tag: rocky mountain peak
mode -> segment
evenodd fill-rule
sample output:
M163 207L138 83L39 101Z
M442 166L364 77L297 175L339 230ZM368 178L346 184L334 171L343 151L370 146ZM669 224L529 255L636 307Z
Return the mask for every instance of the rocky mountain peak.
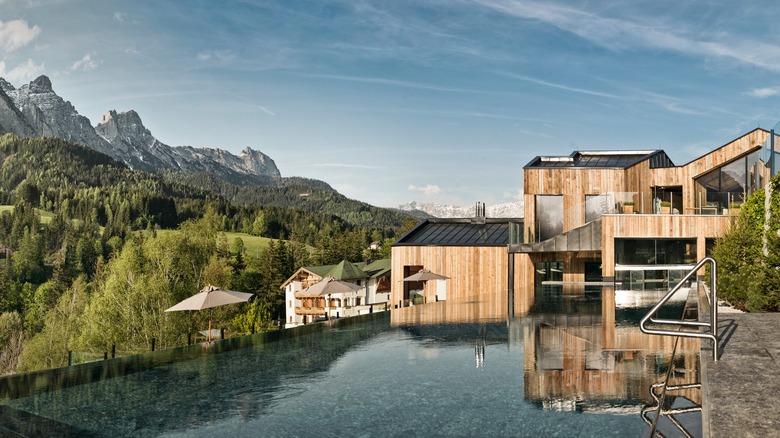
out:
M6 92L13 91L15 90L15 87L4 79L0 77L0 89Z
M36 94L53 93L53 90L51 81L46 75L41 75L30 83L28 87L31 94Z
M97 131L107 137L112 137L118 135L135 135L150 136L151 134L148 129L144 126L139 114L133 110L119 113L115 110L109 110L102 118L100 123L96 127Z
M85 145L139 170L153 172L165 169L187 172L207 172L237 184L247 184L275 182L282 176L271 158L260 152L247 147L237 156L223 149L195 148L187 146L171 147L157 140L144 125L138 113L133 110L119 112L113 109L104 114L98 126L93 126L87 118L79 114L70 102L65 101L53 91L51 79L44 75L17 89L0 77L0 133L11 132L21 136L46 136L60 138Z

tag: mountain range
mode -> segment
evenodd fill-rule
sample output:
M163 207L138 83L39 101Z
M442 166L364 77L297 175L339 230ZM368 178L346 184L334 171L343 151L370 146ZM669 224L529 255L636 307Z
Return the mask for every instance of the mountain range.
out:
M170 146L158 140L144 125L139 114L133 110L122 112L110 109L94 127L88 118L79 114L72 104L55 93L50 78L43 75L28 83L17 88L0 77L0 134L11 133L21 137L52 137L87 146L125 164L132 169L162 174L174 177L233 198L274 204L291 202L290 197L296 198L313 193L326 202L333 202L330 193L337 194L335 190L323 181L294 177L283 178L274 161L264 153L246 146L237 156L223 149L186 146ZM399 206L396 210L419 219L430 217L473 217L475 209L432 203L411 202ZM486 212L487 217L523 217L523 206L521 201L487 207ZM281 186L287 188L285 193L257 195L260 188L254 186ZM230 184L252 190L240 192L218 184L206 175L211 175ZM362 205L357 209L364 212L370 206ZM311 201L310 196L308 204L319 205ZM336 200L342 203L347 200Z
M228 182L239 185L280 183L281 175L273 160L263 153L247 147L237 156L222 149L185 146L172 147L157 140L143 124L139 115L133 110L119 113L114 110L108 111L94 128L87 118L79 114L73 105L56 94L53 89L51 81L47 76L40 76L28 84L17 88L0 77L0 133L8 132L24 137L54 137L81 144L105 154L137 170L156 172L164 170L191 173L204 172L211 173Z
M469 208L465 208L457 206L434 203L435 202L419 202L414 201L397 206L399 210L407 212L412 216L422 218L426 217L447 218L466 218L475 216L476 205ZM523 201L517 201L515 202L499 204L485 207L485 216L492 218L518 218L523 217L524 211Z

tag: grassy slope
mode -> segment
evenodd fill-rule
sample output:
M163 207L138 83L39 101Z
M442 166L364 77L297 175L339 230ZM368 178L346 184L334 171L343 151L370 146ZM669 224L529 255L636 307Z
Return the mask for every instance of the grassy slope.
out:
M48 224L52 219L54 217L54 213L38 209L36 209L41 218L41 223ZM0 214L5 211L13 212L14 206L12 205L0 205Z
M245 233L233 232L223 232L227 237L228 243L232 246L234 241L238 236L242 239L246 253L253 257L257 257L262 250L267 247L269 243L275 239L250 235ZM159 230L158 233L173 233L180 232L177 230L171 230L167 229L165 230ZM315 249L307 245L307 249L311 252Z

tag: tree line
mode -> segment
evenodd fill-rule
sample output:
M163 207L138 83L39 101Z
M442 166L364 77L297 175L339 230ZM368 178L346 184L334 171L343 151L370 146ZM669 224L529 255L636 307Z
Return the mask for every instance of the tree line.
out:
M65 365L68 350L106 352L114 344L119 352L130 353L148 350L153 337L160 348L186 343L186 334L203 327L209 317L228 330L245 333L275 327L284 310L282 284L299 266L387 256L392 239L413 224L413 220L384 219L374 225L362 214L373 210L355 212L362 226L337 215L301 209L231 200L218 192L159 175L134 171L98 152L54 138L20 138L6 134L0 138L0 204L13 205L0 215L0 374ZM201 312L162 312L167 308L209 284L256 294L249 303ZM227 230L274 238L263 251L248 255L240 238L228 242ZM366 249L373 240L386 240L384 254ZM47 223L41 223L41 210L54 214ZM281 200L290 195L290 187L279 187ZM180 230L176 233L157 233L160 228Z

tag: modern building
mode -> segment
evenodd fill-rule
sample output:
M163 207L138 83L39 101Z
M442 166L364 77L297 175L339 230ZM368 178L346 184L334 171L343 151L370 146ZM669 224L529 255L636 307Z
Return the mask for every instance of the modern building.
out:
M280 286L285 290L285 306L286 310L285 327L289 328L309 323L321 318L334 318L354 316L370 312L385 310L390 294L390 259L381 259L368 264L362 262L354 263L345 260L335 265L301 267ZM301 292L307 288L329 277L359 286L357 291L342 292L313 297Z
M469 220L425 220L394 244L392 251L393 271L391 302L394 307L407 305L410 285L399 280L416 271L424 268L452 278L447 281L446 299L467 300L477 295L495 296L511 300L514 289L549 282L577 283L592 282L613 283L620 289L665 288L681 278L729 228L745 198L768 182L780 163L770 131L756 129L678 167L663 150L577 151L567 156L537 156L523 168L524 218L516 220L476 218ZM437 294L426 284L425 293L426 303L436 299Z

